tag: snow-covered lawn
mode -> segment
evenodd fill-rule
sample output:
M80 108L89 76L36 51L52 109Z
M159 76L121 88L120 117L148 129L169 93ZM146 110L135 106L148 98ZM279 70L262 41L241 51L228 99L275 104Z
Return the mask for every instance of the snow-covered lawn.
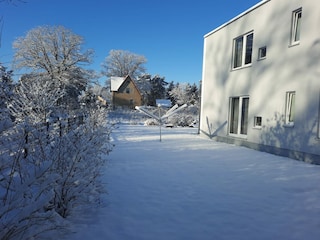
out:
M108 195L103 197L104 206L92 209L84 216L77 219L72 234L66 236L66 239L144 240L178 240L264 239L268 240L273 239L289 240L300 239L320 239L320 166L313 165L236 146L215 142L196 135L197 129L185 128L162 129L162 142L159 141L159 128L136 125L120 125L113 135L116 146L111 154L105 171L104 180L107 184Z

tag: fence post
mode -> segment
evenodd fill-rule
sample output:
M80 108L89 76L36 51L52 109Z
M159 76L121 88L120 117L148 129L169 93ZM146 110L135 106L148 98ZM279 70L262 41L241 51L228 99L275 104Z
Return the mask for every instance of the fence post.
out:
M28 154L28 146L27 148L28 142L28 132L25 127L24 132L25 137L24 135L25 139L24 152L24 158L27 158Z
M61 118L58 119L59 123L59 137L62 137L62 127Z
M47 132L46 133L47 137L46 135L47 140L47 144L51 143L50 142L50 131L49 133L50 126L50 122L48 119L46 122L46 128Z

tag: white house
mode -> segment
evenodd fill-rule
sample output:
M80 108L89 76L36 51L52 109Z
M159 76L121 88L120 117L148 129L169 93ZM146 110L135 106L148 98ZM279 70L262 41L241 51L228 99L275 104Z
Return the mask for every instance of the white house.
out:
M240 145L313 163L320 164L320 5L318 1L310 0L264 0L233 19L205 35L204 40L203 73L202 86L200 132L216 140Z

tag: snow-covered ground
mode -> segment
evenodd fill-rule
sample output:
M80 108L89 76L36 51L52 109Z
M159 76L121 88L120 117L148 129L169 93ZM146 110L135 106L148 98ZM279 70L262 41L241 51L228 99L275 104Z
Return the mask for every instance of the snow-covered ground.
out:
M198 136L195 128L184 128L162 129L162 142L159 141L159 128L136 125L121 125L113 134L115 146L105 170L104 180L107 184L108 195L103 196L102 206L88 210L86 214L76 219L72 234L66 235L64 239L148 240L179 240L266 239L292 240L297 239L320 239L320 166L313 165L236 146L216 142Z

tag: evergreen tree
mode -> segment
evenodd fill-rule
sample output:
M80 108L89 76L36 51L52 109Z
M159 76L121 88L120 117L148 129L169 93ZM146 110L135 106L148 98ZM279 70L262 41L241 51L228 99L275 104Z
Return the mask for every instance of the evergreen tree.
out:
M166 86L168 83L166 82L164 77L160 77L159 75L155 75L151 80L150 82L151 84L151 89L150 94L148 100L148 105L155 106L156 106L156 99L165 99L166 97Z
M136 83L139 89L141 94L142 94L143 102L144 106L146 104L149 104L149 97L151 93L152 84L151 83L151 78L152 78L150 74L144 74L137 79Z
M174 97L171 96L170 93L174 88L175 86L173 81L171 81L168 85L168 87L166 89L166 97L168 100L169 98L173 106L174 105L176 104Z
M186 93L189 97L189 103L193 105L197 104L199 101L199 91L197 85L195 83L192 85L188 84L186 88Z

